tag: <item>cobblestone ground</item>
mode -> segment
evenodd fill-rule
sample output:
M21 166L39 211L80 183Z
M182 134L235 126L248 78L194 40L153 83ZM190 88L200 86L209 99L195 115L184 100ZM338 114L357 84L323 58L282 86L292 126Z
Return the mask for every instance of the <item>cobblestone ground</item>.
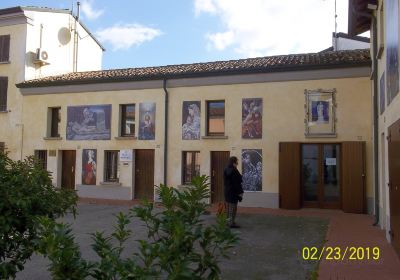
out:
M328 220L316 217L294 217L255 213L238 213L237 221L242 227L235 230L242 241L230 252L230 259L221 261L222 279L249 279L253 280L260 279L307 279L312 271L317 270L317 262L302 261L301 250L304 246L321 246L324 242L328 226ZM83 257L94 260L96 257L91 248L91 238L89 234L98 231L111 232L115 219L113 215L119 211L128 212L129 206L94 205L90 204L79 204L79 214L75 220L70 216L65 217L64 221L72 223L76 239L81 246ZM48 262L40 256L33 256L31 260L26 264L25 269L17 275L17 279L42 280L51 278L46 268ZM145 229L139 221L134 221L130 226L135 235L134 239L145 238ZM126 251L131 253L136 247L136 242L130 242L127 246ZM204 216L207 223L214 223L215 215Z

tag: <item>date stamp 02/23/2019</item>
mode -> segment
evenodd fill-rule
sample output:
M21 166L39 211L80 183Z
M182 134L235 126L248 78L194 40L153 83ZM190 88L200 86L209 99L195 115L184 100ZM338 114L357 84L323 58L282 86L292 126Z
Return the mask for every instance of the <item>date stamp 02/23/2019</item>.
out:
M311 261L316 260L339 261L378 261L380 258L380 248L376 246L374 247L361 247L351 246L341 247L337 246L333 247L329 246L325 247L306 247L308 246L302 248L302 256L303 260L309 260Z

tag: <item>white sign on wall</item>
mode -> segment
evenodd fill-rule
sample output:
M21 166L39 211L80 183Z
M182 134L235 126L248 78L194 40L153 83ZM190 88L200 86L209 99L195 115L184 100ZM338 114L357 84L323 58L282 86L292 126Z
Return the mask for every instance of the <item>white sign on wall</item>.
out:
M123 162L128 162L132 161L133 157L133 151L131 150L120 150L120 161Z
M336 158L326 158L326 165L329 166L336 165Z

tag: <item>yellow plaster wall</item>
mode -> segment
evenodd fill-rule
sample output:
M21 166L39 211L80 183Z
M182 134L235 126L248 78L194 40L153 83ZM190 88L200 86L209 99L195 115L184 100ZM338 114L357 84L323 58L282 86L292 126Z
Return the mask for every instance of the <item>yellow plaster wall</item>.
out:
M263 159L263 193L278 194L278 179L279 142L291 141L302 142L318 142L325 143L347 141L367 141L367 197L373 197L372 178L372 129L371 84L369 78L353 78L245 84L169 88L169 124L168 185L181 185L181 159L182 151L200 151L200 162L201 174L210 175L210 151L227 151L241 159L241 149L262 149ZM164 93L161 89L134 90L107 92L89 92L24 96L24 123L26 127L24 138L24 155L31 155L35 149L57 150L68 149L77 150L76 184L81 184L81 150L87 148L97 149L98 163L97 183L103 180L103 151L109 149L155 149L155 185L163 182L164 104ZM90 105L112 104L112 139L108 141L65 141L65 135L67 106ZM304 137L305 98L304 89L337 89L336 98L337 138L308 138ZM201 136L205 136L205 100L222 100L226 102L226 115L225 128L227 139L182 140L182 109L183 101L201 101ZM138 126L138 105L142 102L156 102L156 141L124 140L113 139L118 135L119 119L119 104L136 103L136 133ZM263 98L263 139L241 139L241 114L242 98ZM47 107L61 106L61 132L62 140L45 140L47 125ZM125 169L123 186L129 186L130 176L126 177L131 170L130 166ZM60 172L59 167L49 167L56 177ZM55 163L58 159L48 159Z
M24 105L27 109L24 112L24 122L25 126L30 128L25 130L24 139L24 156L32 155L35 149L58 150L76 150L76 176L75 180L76 184L81 185L82 149L97 149L97 184L103 181L104 155L104 150L143 149L155 149L155 176L154 181L157 186L163 182L163 150L164 128L163 115L164 117L164 97L162 88L149 90L102 92L89 92L24 96ZM102 104L112 104L111 123L111 140L96 140L88 141L66 140L66 132L67 106L96 105ZM118 136L119 130L119 104L136 103L136 135L137 135L139 123L139 104L144 102L156 102L156 131L155 140L124 140L114 139ZM47 113L48 107L57 107L61 106L61 123L60 134L63 140L45 140L47 133ZM126 187L132 187L132 166L130 162L129 166L120 165L122 185ZM53 172L53 181L59 185L61 176L60 164L54 165L59 160L49 157L48 158L53 164L49 164L49 170Z
M177 88L169 89L170 101L169 132L171 136L169 146L169 160L168 183L172 185L181 185L181 151L200 151L200 162L201 174L210 175L210 151L229 151L232 156L236 156L241 159L241 149L262 149L263 159L263 192L278 193L279 184L278 179L279 142L291 141L302 142L329 142L352 141L367 141L367 197L373 197L372 180L372 123L371 90L369 78L349 78L345 79L338 79L303 81L262 83L252 84L209 86ZM329 89L336 88L336 94L337 108L336 112L337 124L337 138L304 138L305 129L304 121L305 111L304 107L305 101L304 89ZM225 132L229 139L218 139L182 140L181 132L182 118L182 107L183 101L201 101L201 135L205 136L205 100L225 100L226 111ZM263 98L263 138L257 140L241 139L241 107L243 98Z

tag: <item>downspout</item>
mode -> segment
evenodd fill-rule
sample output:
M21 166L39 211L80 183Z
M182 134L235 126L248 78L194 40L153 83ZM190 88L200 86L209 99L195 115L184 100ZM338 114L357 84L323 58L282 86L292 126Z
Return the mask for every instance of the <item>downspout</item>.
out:
M168 111L169 105L168 107L169 101L169 94L167 88L167 79L163 79L163 88L165 95L165 102L164 109L165 113L164 120L164 166L164 185L167 185L167 174L168 168L167 170L168 156Z
M379 123L378 94L378 73L377 69L378 65L377 52L378 54L377 45L377 24L376 17L372 15L373 40L373 86L374 90L373 103L373 123L374 129L373 133L374 143L374 168L375 200L375 221L373 225L375 226L379 224L379 212L380 214L379 205L379 158L378 160L379 155L378 151L379 145L378 146L379 136L379 126L378 128Z

